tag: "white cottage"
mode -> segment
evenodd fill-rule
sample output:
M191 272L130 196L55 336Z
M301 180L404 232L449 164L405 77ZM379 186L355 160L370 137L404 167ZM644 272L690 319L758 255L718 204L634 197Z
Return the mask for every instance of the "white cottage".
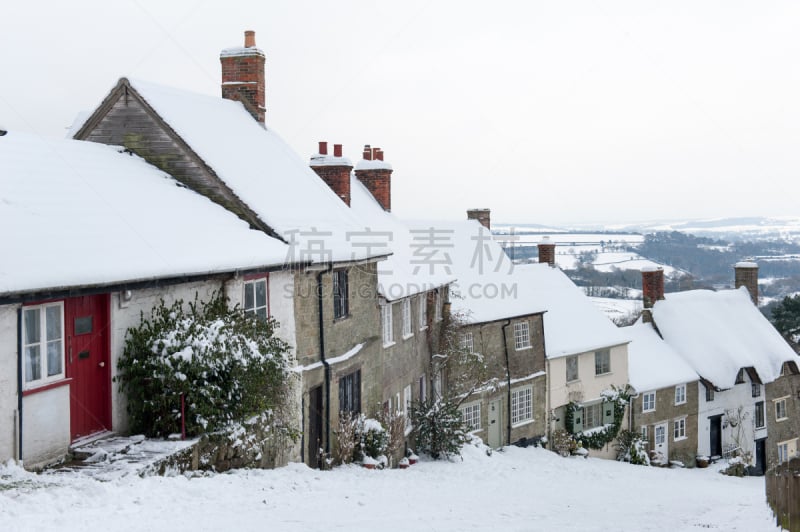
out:
M168 175L118 147L68 140L44 140L37 136L10 131L0 137L0 246L4 253L0 266L0 460L17 459L32 469L63 458L74 441L109 431L126 430L125 402L113 380L128 326L138 325L141 312L149 312L160 300L207 298L214 291L224 290L234 303L244 303L244 278L249 271L277 271L280 278L288 252L287 244L249 228L244 221L200 195L186 189ZM280 294L283 288L278 280L271 293Z

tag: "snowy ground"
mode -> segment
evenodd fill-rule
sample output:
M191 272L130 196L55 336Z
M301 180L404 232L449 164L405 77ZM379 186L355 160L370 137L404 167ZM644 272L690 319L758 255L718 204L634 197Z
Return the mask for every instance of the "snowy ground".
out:
M72 530L137 531L230 530L311 531L320 530L443 531L488 530L543 531L696 531L705 529L747 532L776 530L765 502L763 478L729 478L710 469L676 470L641 467L597 459L561 458L546 450L513 448L487 456L483 450L471 446L464 452L464 460L451 463L423 461L406 470L373 471L350 466L327 472L314 471L298 464L272 471L243 471L200 478L127 477L105 482L75 475L32 475L14 467L0 467L0 531Z

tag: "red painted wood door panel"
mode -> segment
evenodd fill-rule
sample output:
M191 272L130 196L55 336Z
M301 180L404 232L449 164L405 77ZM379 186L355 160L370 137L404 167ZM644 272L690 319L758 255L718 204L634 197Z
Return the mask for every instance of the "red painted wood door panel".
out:
M66 376L72 379L70 386L70 419L72 440L111 428L110 403L110 357L109 296L105 295L88 296L66 299L65 304L65 332L67 337L66 350Z

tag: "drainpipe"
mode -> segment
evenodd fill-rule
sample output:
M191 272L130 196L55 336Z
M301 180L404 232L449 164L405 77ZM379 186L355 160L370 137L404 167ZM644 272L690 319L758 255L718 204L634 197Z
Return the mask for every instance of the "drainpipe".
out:
M511 419L512 396L511 389L511 380L508 348L507 341L506 328L510 325L511 321L509 318L502 327L503 337L503 342L505 357L505 361L507 381L507 411L506 415L507 419L507 445L510 445L512 424Z
M329 363L325 360L323 302L322 276L326 273L331 273L333 264L329 263L327 269L319 272L316 281L317 288L318 310L319 343L320 353L320 360L324 367L325 412L325 452L327 455L330 451L330 390L331 372Z
M18 430L17 432L18 440L17 444L18 448L17 459L20 464L23 459L23 372L23 352L22 307L20 306L17 313L18 317L17 328L17 375L18 397Z

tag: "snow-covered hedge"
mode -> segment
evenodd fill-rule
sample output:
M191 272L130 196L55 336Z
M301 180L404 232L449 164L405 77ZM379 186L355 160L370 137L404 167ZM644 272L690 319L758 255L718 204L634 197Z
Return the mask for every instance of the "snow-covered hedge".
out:
M193 435L216 430L231 422L240 422L253 415L280 410L287 395L287 344L273 335L277 323L245 314L239 307L229 308L227 299L217 292L208 302L195 301L186 307L181 300L168 307L162 300L147 320L143 315L141 326L127 330L125 350L119 362L119 380L121 390L127 393L131 430L151 436L164 436L181 431L181 395L184 399L186 434Z

